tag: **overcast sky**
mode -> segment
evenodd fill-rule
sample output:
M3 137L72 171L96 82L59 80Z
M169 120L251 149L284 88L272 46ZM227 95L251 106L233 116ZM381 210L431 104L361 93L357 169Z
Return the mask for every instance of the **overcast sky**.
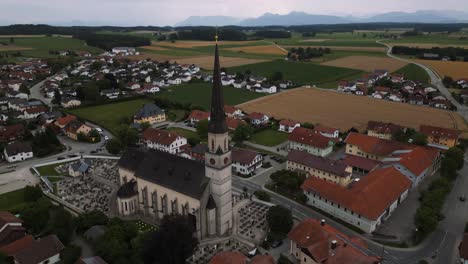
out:
M410 12L420 10L455 10L468 12L468 0L330 0L199 0L0 0L0 24L25 23L46 23L75 24L79 22L89 24L136 25L172 25L190 16L224 15L238 17L256 17L268 12L273 13L284 14L294 11L301 11L316 14L347 15L361 16L394 11L405 11Z

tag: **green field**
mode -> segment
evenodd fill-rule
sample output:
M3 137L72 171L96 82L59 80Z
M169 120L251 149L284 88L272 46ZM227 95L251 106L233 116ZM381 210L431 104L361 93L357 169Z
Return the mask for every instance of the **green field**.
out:
M324 66L312 63L300 62L293 62L281 60L260 63L230 68L227 70L234 73L237 72L243 72L250 70L253 75L259 75L269 77L275 72L282 72L284 80L290 80L299 85L316 85L320 87L329 88L328 86L332 86L336 87L336 83L340 80L345 79L349 79L356 76L361 76L363 72L358 70L343 68Z
M200 142L201 140L199 136L196 132L190 130L179 128L168 128L167 130L175 133L179 135L188 139L189 138L191 138Z
M468 33L456 33L452 34L440 33L435 33L433 34L422 35L414 36L409 36L407 37L403 36L402 38L388 41L388 43L411 43L422 44L426 43L430 44L449 45L455 45L453 46L462 45L468 45ZM466 39L460 39L460 37L464 37Z
M138 99L134 100L102 105L98 106L86 107L75 109L69 112L81 118L88 120L101 126L107 129L114 134L115 134L118 128L122 123L123 118L128 118L133 116L134 114L143 104L151 102L151 100L147 99Z
M85 41L76 39L69 37L53 36L55 37L36 37L24 38L20 37L14 38L14 45L21 47L28 48L33 48L30 50L20 50L22 56L27 57L54 58L58 56L49 54L49 51L88 51L97 54L103 51L98 48L92 47L86 45ZM2 39L0 35L0 41L9 42L9 38L7 39Z
M314 37L303 37L299 34L293 34L292 38L288 39L273 39L271 40L281 45L289 45L312 46L338 46L361 47L382 47L382 45L375 42L378 38L375 33L365 32L367 33L338 32L340 33L319 33Z
M252 135L252 136L249 141L253 143L270 147L273 147L285 142L288 138L288 134L274 130L270 129L266 129L268 130L263 130Z
M24 199L24 189L20 189L15 191L14 191L3 194L0 195L0 211L17 211L17 210L22 208L26 203Z
M420 67L414 64L408 64L402 68L395 72L395 73L404 74L406 80L407 79L412 80L417 81L415 80L421 81L425 83L429 83L430 79L430 78L426 71Z
M211 86L209 83L199 82L194 82L192 83L184 84L177 86L172 86L168 88L168 90L156 95L156 97L163 98L184 104L190 104L195 106L199 106L205 109L209 109L210 105L211 95ZM231 87L223 87L225 103L229 105L235 105L255 99L263 96L265 94L261 94Z

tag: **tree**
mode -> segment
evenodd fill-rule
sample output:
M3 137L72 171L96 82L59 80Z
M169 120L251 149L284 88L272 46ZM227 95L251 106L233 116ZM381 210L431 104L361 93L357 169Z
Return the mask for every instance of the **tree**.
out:
M413 135L412 140L413 140L412 143L416 145L424 146L428 144L427 136L425 134L419 133L417 133Z
M150 125L148 122L144 122L140 124L140 128L142 132L143 131L146 130L146 129L151 127L151 123Z
M19 92L24 93L28 95L30 95L30 89L25 85L21 85L20 90L19 88Z
M293 264L293 262L292 262L286 257L282 254L281 254L278 260L277 264Z
M274 72L271 78L272 81L279 81L283 80L283 73L278 71L276 72Z
M251 137L253 133L253 129L250 125L246 124L241 124L235 129L233 137L233 141L237 142L241 142L247 140Z
M94 71L99 71L101 69L102 65L103 64L99 61L95 61L90 65L90 69Z
M138 132L137 130L125 125L121 125L118 129L116 134L122 146L125 147L131 146L136 144L139 138L138 136Z
M54 94L53 103L56 104L60 104L62 100L62 97L60 92L59 89L55 89Z
M121 143L118 138L113 138L108 141L107 140L106 147L107 151L111 154L115 155L119 154L122 150L123 148Z
M303 128L314 129L314 125L310 123L307 122L301 125Z
M194 236L195 228L194 224L189 217L178 215L166 215L163 219L159 230L151 234L144 245L142 254L144 263L147 264L164 264L168 263L175 264L181 264L185 263L185 260L192 255L194 250L198 243L198 241Z
M205 139L207 138L208 134L208 127L209 121L207 120L203 120L199 121L196 127L197 134L198 134L200 138Z
M270 202L271 198L269 193L265 191L259 190L258 190L254 192L254 195L259 199L263 201Z
M60 253L60 259L63 261L60 263L67 264L75 264L80 257L81 255L81 249L79 246L72 244L64 248Z
M56 234L61 241L65 244L69 243L72 237L74 231L73 220L72 215L68 211L61 207L57 207L50 212L50 216L49 221L47 226L52 233Z
M14 37L10 37L10 42L9 40L10 44L13 44L15 41Z
M49 217L49 209L53 206L48 199L43 197L34 203L31 204L22 210L22 220L24 221L24 225L28 230L34 234L38 234L45 229L48 223Z
M42 197L43 194L41 189L38 185L36 186L29 186L29 185L25 187L24 192L24 200L27 202L34 202L38 200Z
M83 233L87 230L93 226L98 225L107 225L107 224L109 220L107 216L103 213L101 211L95 210L94 211L88 212L82 214L77 218L75 218L75 223L76 229L79 234Z
M290 210L282 206L278 205L271 207L268 211L266 216L268 225L271 231L272 232L283 237L284 237L288 234L291 229L293 225L293 223L292 214Z

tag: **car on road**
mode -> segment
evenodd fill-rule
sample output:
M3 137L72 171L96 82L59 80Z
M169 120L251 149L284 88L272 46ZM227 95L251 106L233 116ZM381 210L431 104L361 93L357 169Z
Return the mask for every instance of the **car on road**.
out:
M67 155L68 158L73 158L78 156L79 155L70 154L72 155Z
M466 201L466 197L467 196L463 195L459 197L459 199L461 202L465 202Z
M110 137L106 136L103 138L107 141L110 139L108 138Z
M62 160L66 158L62 156L60 156L56 158L58 159L56 160Z
M95 128L97 132L98 131L100 133L104 132L103 131L101 128L97 127Z
M98 152L94 150L89 152L92 154L96 154Z

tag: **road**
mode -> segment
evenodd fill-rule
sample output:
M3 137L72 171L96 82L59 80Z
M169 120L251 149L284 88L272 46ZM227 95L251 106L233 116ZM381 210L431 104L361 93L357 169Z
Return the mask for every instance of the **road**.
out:
M42 85L49 79L53 77L49 77L44 80L31 87L30 92L30 97L33 98L40 100L44 103L51 107L53 106L50 99L46 98L41 92Z
M465 222L468 222L468 202L463 203L459 201L459 197L468 190L468 155L465 154L465 166L459 173L459 177L455 184L453 189L446 201L443 212L445 216L445 220L440 223L438 229L426 238L424 242L417 246L412 248L396 248L385 246L351 230L337 222L317 212L294 201L270 191L272 203L278 204L290 209L295 217L301 220L305 218L325 219L329 223L346 235L360 237L368 243L370 251L374 254L384 258L383 263L394 264L416 264L423 259L433 260L433 263L447 264L456 263L458 254L457 248L462 238ZM244 179L237 177L233 178L233 187L241 191L245 186L249 193L263 189L263 185L267 182L268 178L259 175L250 179ZM268 174L272 173L276 170L269 170ZM282 169L279 165L276 169ZM257 180L262 178L264 182Z
M435 71L428 67L424 65L407 59L401 58L392 54L393 47L391 45L381 41L382 40L378 40L377 43L383 45L384 45L388 48L387 52L387 56L394 59L408 63L414 64L424 69L428 74L431 80L431 84L437 88L444 96L450 100L453 105L457 107L457 112L468 122L468 107L459 103L451 94L449 90L445 87L439 75Z

